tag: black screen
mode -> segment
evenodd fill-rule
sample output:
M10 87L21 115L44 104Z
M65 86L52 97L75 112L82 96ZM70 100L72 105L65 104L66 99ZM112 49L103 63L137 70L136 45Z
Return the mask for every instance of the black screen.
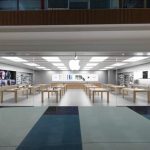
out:
M143 79L147 79L148 77L148 71L143 71Z

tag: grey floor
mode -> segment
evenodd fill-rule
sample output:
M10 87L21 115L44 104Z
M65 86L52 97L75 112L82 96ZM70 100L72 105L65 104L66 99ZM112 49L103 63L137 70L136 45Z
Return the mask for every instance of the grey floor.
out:
M79 113L81 133L83 150L148 150L150 146L150 129L149 131L150 124L150 120L149 120L138 114L126 107L112 107L96 106L91 107L79 107ZM4 108L0 108L0 150L15 150L16 148L26 136L47 108L48 107L20 107Z
M133 103L133 98L132 94L130 94L123 99L122 96L122 95L114 93L110 93L110 101L108 105L106 98L106 94L104 94L104 97L102 101L100 97L101 96L96 96L95 99L95 103L93 104L89 98L83 90L79 89L71 89L73 90L68 90L59 102L60 103L56 103L56 100L55 95L50 96L49 100L47 94L44 95L44 103L41 103L41 94L39 93L34 94L36 95L29 95L29 97L27 100L26 96L19 96L18 101L18 103L15 103L14 100L13 95L11 94L4 95L4 103L0 104L0 106L94 106L92 105L101 106L149 106L150 104L147 103L147 98L146 94L138 94L136 103Z

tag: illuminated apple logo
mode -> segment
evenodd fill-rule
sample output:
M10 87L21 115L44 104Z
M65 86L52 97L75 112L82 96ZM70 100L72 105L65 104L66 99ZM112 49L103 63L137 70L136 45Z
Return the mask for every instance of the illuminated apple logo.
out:
M69 66L71 70L79 70L80 69L80 65L79 64L80 60L70 60L69 62Z

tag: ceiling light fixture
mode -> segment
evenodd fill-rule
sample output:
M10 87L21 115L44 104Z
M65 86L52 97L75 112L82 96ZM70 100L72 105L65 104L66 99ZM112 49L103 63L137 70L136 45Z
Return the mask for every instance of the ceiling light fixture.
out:
M106 69L100 69L98 70L103 71L108 70Z
M113 69L115 67L106 67L103 69Z
M27 60L25 60L19 57L1 57L3 58L11 61L18 62L27 62Z
M52 70L50 69L46 68L42 70L48 71Z
M58 57L41 57L44 59L49 62L61 62L60 58Z
M67 67L56 67L59 69L67 69Z
M86 67L86 66L82 69L89 69L94 68L92 66Z
M86 67L92 66L93 67L98 65L98 63L89 63L85 65L87 66Z
M37 67L35 68L41 69L45 69L47 67Z
M40 65L33 63L24 63L24 64L29 66L36 67L40 66Z
M116 67L125 65L127 63L116 63L112 65L110 65Z
M58 67L59 66L60 67L65 65L62 63L52 63L53 65Z
M138 61L149 58L147 57L132 57L130 58L129 58L123 61L124 62L134 62Z
M107 57L92 57L90 60L90 62L101 62L106 60L107 59L109 58Z

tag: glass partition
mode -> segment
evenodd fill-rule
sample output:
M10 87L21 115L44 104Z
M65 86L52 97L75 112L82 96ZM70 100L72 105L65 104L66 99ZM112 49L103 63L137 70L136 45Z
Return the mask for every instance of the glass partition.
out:
M91 0L90 3L90 8L93 9L97 9L106 8L110 8L110 3L111 5L110 0Z
M41 1L39 0L19 0L19 10L37 10L41 9Z
M122 5L121 3L122 7L123 8L144 8L144 0L125 0L121 1Z
M90 5L89 4L90 1L88 0L70 0L69 3L69 8L72 9L88 9Z
M45 1L46 7L46 8L51 9L65 9L69 7L68 4L69 4L68 0L47 0Z
M0 0L0 10L16 10L17 8L17 0Z
M121 8L125 9L130 8L150 8L150 4L149 0L110 0L0 0L0 10L31 10L50 9L89 9L117 9Z

